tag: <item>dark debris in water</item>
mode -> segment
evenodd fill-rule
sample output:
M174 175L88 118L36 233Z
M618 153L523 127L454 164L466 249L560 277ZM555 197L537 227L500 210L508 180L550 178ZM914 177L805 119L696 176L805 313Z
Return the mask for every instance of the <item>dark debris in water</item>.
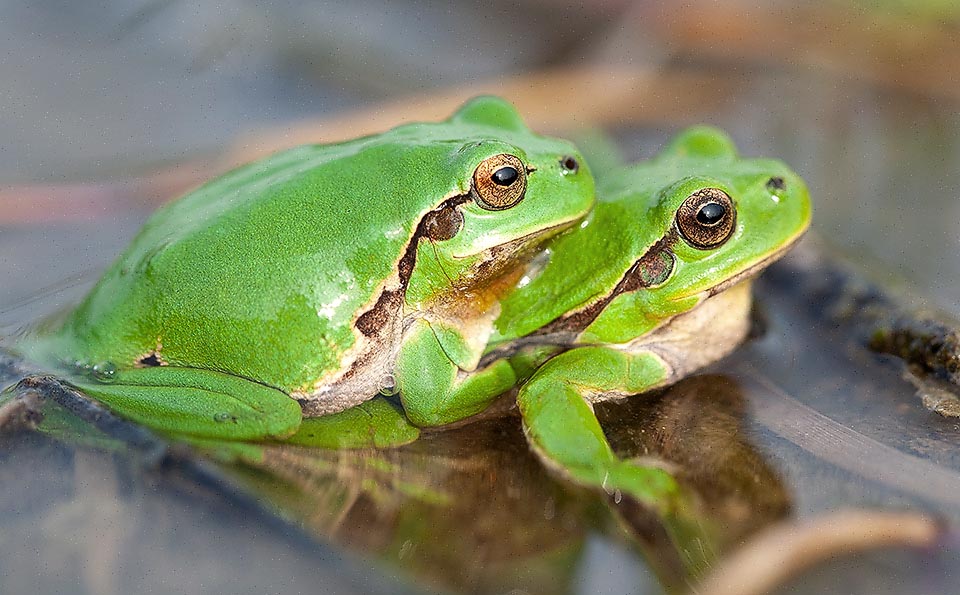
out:
M851 264L825 254L814 239L801 244L796 253L771 267L762 281L781 290L804 292L807 306L824 322L841 328L874 352L893 356L903 361L910 381L916 388L925 406L936 413L949 417L960 417L960 406L953 403L960 398L960 322L943 312L933 313L906 305L902 299L869 280L861 271Z

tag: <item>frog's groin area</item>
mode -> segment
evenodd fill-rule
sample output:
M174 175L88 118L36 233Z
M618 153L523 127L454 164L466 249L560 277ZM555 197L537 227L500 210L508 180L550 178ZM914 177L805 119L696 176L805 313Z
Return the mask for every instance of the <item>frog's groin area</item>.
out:
M438 119L477 92L505 94L538 131L575 138L593 156L612 150L586 127L610 132L628 159L649 159L683 126L705 122L728 131L744 155L781 158L806 180L814 207L812 235L756 282L753 336L733 354L665 390L596 406L617 453L663 464L695 495L695 506L712 541L699 552L677 551L657 517L628 497L579 489L546 471L527 446L518 417L507 415L425 435L413 444L390 450L328 451L272 446L243 463L224 463L213 448L206 457L117 419L48 377L23 385L43 396L41 419L31 414L0 435L0 593L120 594L125 593L648 593L689 591L689 560L713 560L699 575L704 593L953 593L960 582L960 419L952 326L960 317L960 92L959 14L931 4L906 13L845 1L770 9L742 3L687 2L683 11L614 2L622 14L566 5L561 19L529 0L522 5L522 34L489 15L489 3L463 4L441 14L409 1L383 11L391 20L447 32L426 44L349 9L287 19L280 14L205 15L202 38L180 43L194 17L164 3L98 23L71 11L55 25L49 9L21 7L18 24L0 22L0 45L25 62L0 61L13 108L0 143L0 390L21 380L23 365L5 351L11 338L78 302L158 205L231 166L296 142L346 139L412 119ZM100 31L74 40L73 61L62 59L65 31ZM351 59L330 60L331 47L356 49ZM64 93L57 81L73 81L76 92Z

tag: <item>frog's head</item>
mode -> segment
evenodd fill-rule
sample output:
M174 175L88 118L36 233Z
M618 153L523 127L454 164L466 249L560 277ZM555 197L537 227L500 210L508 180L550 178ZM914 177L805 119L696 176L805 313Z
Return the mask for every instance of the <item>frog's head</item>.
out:
M441 159L446 185L440 201L419 223L420 247L416 265L423 274L430 268L421 261L434 258L442 274L456 287L459 279L474 288L483 283L482 277L494 278L507 267L517 268L544 240L569 227L586 215L594 202L594 181L579 151L568 141L536 135L523 122L514 108L503 100L492 97L479 97L468 102L447 121L430 125L430 139L445 151ZM408 289L414 299L430 296L417 296L417 278ZM419 283L421 290L427 285L437 288L437 282ZM417 133L420 138L427 136L422 127Z
M802 179L782 162L776 160L739 158L733 144L725 134L713 128L699 127L682 132L650 166L659 168L675 182L650 195L653 201L646 221L665 231L660 238L638 263L638 271L645 284L661 304L675 304L672 310L695 306L703 298L714 295L755 274L785 253L805 232L811 220L811 207L807 189Z
M463 223L459 232L441 248L452 256L460 258L565 227L583 217L592 205L594 197L594 181L579 151L568 141L535 135L523 122L517 112L509 103L494 97L479 97L467 103L448 122L459 129L466 137L452 158L459 164L458 171L470 174L460 178Z

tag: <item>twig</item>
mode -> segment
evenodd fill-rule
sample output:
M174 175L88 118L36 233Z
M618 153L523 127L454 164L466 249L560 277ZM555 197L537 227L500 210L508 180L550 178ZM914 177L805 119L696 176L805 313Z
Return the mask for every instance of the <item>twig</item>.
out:
M744 546L731 554L694 592L712 595L758 595L769 592L806 569L836 557L884 547L906 547L923 548L932 547L945 532L944 524L923 515L907 512L886 512L862 510L848 510L821 516L805 522L777 524L761 532Z

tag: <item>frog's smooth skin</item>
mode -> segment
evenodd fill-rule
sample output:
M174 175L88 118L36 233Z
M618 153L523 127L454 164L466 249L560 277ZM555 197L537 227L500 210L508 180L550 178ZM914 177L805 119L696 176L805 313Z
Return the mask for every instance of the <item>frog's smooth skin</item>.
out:
M489 370L510 362L519 389L519 404L530 442L548 464L580 482L617 489L611 475L622 474L622 489L656 502L674 482L667 474L621 463L612 452L592 411L592 401L635 394L667 385L728 354L743 340L749 328L750 279L788 250L810 225L811 207L805 183L785 165L777 160L739 158L732 140L716 128L698 127L684 131L652 161L614 170L600 181L597 205L580 226L548 242L546 258L540 258L504 299L480 370ZM348 437L373 433L354 426L380 413L347 421L342 415L308 421L294 439L303 444L354 445ZM404 375L420 374L441 386L446 378L434 372L424 350L411 350L411 357L397 360ZM454 395L437 417L448 422L465 418ZM375 445L390 443L381 426ZM470 374L461 372L461 386L470 384ZM480 383L470 386L478 393L490 387ZM473 394L470 403L483 401L480 394ZM696 222L699 214L707 223Z
M742 340L749 329L750 279L791 247L809 225L811 210L807 189L801 179L780 161L739 158L731 139L716 129L701 127L686 130L652 161L610 171L600 182L596 207L580 226L548 242L548 258L538 258L513 291L504 297L487 353L479 368L485 370L509 361L519 387L517 398L527 440L547 466L575 482L610 494L616 503L618 494L643 502L658 518L682 554L683 565L695 574L707 566L714 552L713 530L691 504L694 500L669 469L650 461L622 460L613 452L593 411L594 401L631 395L670 384L731 352ZM380 398L339 414L307 420L288 442L303 445L387 446L415 438L389 405ZM401 363L431 378L430 360L411 357ZM450 410L457 414L456 400L450 399Z
M515 284L543 241L584 218L594 202L594 183L577 150L569 142L532 134L509 103L486 96L467 103L446 122L408 124L381 134L339 144L301 146L234 170L159 210L76 310L57 329L23 341L21 349L40 360L66 362L82 373L72 381L129 417L159 429L201 438L249 440L290 435L304 417L326 415L360 405L384 391L400 390L407 418L423 426L472 415L517 381L506 360L476 372L498 311L497 299ZM402 364L413 360L425 366L426 374ZM472 371L466 386L458 378ZM364 405L378 411L383 404Z
M661 508L679 493L677 483L665 470L619 459L609 446L591 406L597 400L624 397L668 385L731 352L749 331L751 278L791 247L808 227L812 211L805 183L783 163L773 160L739 158L731 140L717 129L698 127L683 132L654 160L622 169L598 181L598 204L580 228L551 242L549 262L503 301L493 342L503 345L489 357L505 356L521 345L564 345L572 347L538 367L519 389L518 402L528 440L548 465L580 483L631 494Z

